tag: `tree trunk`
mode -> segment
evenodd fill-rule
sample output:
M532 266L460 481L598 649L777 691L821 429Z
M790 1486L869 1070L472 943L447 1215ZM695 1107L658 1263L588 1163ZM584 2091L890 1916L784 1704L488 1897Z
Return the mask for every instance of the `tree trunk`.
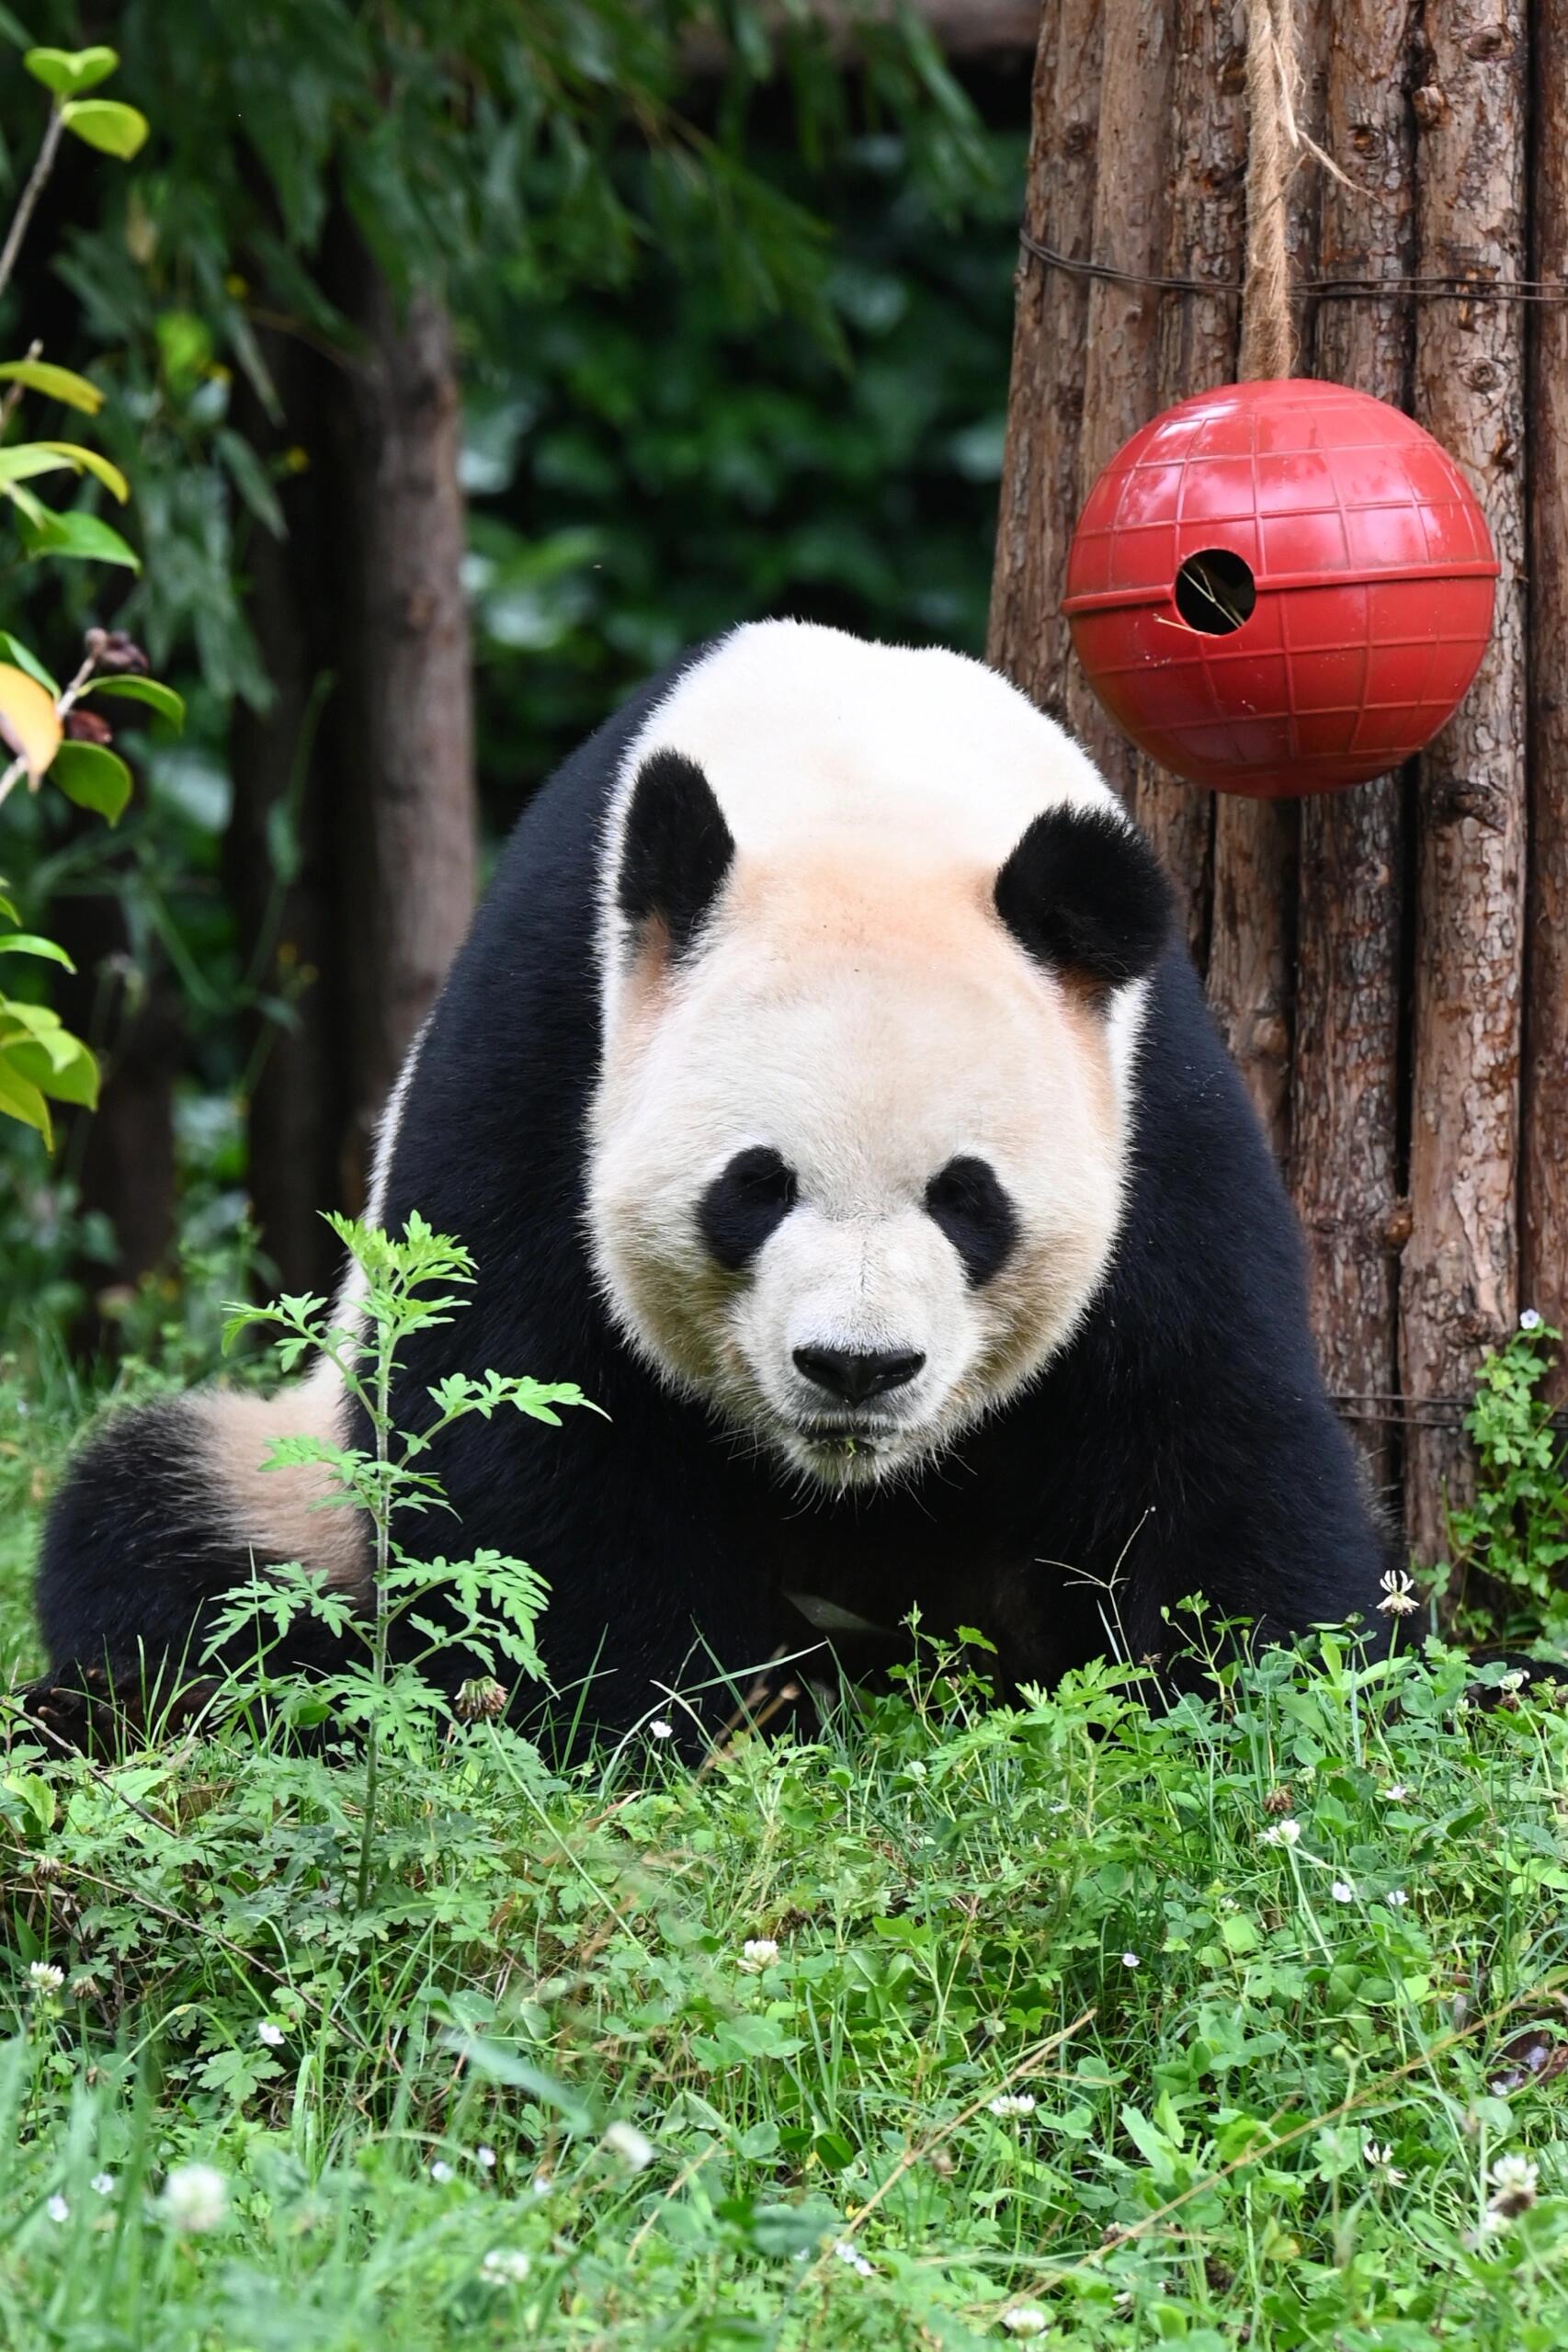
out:
M1540 304L1530 313L1530 631L1541 656L1531 663L1529 749L1532 786L1522 1190L1522 1301L1560 1328L1568 1315L1568 687L1562 673L1561 650L1568 641L1568 304ZM1568 0L1540 0L1537 17L1532 274L1560 286L1568 280ZM1555 1386L1558 1402L1568 1399L1568 1381L1560 1369Z
M1526 801L1524 662L1524 335L1519 304L1425 302L1417 307L1415 382L1417 415L1467 472L1483 504L1502 563L1494 640L1468 700L1424 760L1419 819L1411 1180L1413 1225L1402 1278L1403 1385L1411 1400L1467 1393L1479 1354L1511 1328L1518 1307L1515 1173L1518 1152ZM1418 132L1417 226L1421 273L1511 277L1522 274L1527 43L1524 0L1433 0L1425 7L1421 82L1414 96ZM1407 1528L1418 1557L1431 1560L1445 1551L1444 1496L1467 1490L1470 1460L1462 1432L1416 1422L1410 1430Z
M1128 273L1153 278L1164 268L1167 164L1165 145L1176 0L1118 0L1106 20L1090 250ZM1107 461L1159 408L1160 295L1153 288L1090 279L1086 290L1085 385L1072 522ZM1066 722L1131 807L1141 757L1105 711L1074 660L1065 673Z
M460 417L449 322L435 295L416 292L402 311L357 233L340 217L328 235L324 279L354 341L335 361L295 345L271 353L286 414L276 432L253 414L247 426L264 454L298 445L308 464L283 492L290 536L279 545L258 532L250 550L251 614L276 697L265 714L238 712L232 735L235 802L226 864L251 977L263 997L250 1043L257 1074L250 1106L251 1192L264 1246L288 1288L322 1289L338 1256L320 1211L362 1207L374 1129L407 1046L428 1010L472 913L477 858L469 631L460 570L467 542L458 472Z
M987 656L1042 709L1060 718L1065 714L1069 633L1059 609L1067 549L1076 512L1077 454L1084 403L1088 281L1081 276L1051 268L1024 250L1019 260L1010 396ZM1074 257L1086 259L1093 233L1102 30L1101 0L1060 0L1045 11L1034 73L1031 136L1024 212L1025 234Z
M336 481L349 575L343 581L338 684L332 731L337 866L336 916L342 929L349 1086L341 1190L355 1208L363 1200L374 1129L407 1047L430 1007L472 916L478 874L470 635L461 570L467 542L459 472L460 417L449 318L436 295L415 291L403 312L357 233L344 228L335 257L340 303L363 340L347 372L334 418Z
M1398 1473L1396 1292L1401 1182L1399 1095L1405 781L1393 775L1347 792L1308 798L1301 811L1290 1174L1308 1243L1311 1313L1326 1377L1360 1434L1376 1485L1387 1491ZM1333 278L1403 277L1414 269L1411 119L1406 86L1410 28L1407 14L1381 0L1338 0L1328 67L1325 146L1356 183L1324 185L1321 275ZM1402 406L1407 397L1411 326L1407 303L1392 298L1323 302L1316 322L1314 372Z
M242 1028L248 1074L249 1192L270 1274L284 1290L321 1292L330 1287L340 1253L322 1212L340 1204L341 1121L347 1084L329 816L331 786L318 745L333 655L331 500L324 449L311 447L307 419L320 415L335 392L335 369L301 343L270 337L266 355L284 403L285 426L272 425L253 397L245 398L235 420L268 460L297 437L315 461L283 483L284 540L254 526L246 553L249 615L274 698L263 712L236 703L230 737L233 801L224 859L226 887L236 915L244 971L257 999Z
M1214 807L1212 909L1208 971L1209 1002L1280 1164L1288 1159L1290 1135L1290 1085L1301 809L1296 801L1254 800L1221 794ZM1321 179L1315 167L1296 170L1287 190L1286 233L1292 283L1310 272L1316 251ZM1296 0L1301 82L1295 102L1298 117L1308 134L1322 140L1323 62L1326 27L1322 8L1306 13ZM1249 367L1248 329L1258 324L1243 311L1241 357L1244 371Z
M1163 274L1237 282L1244 258L1245 143L1244 15L1227 0L1177 0L1170 137L1171 165ZM1211 910L1213 797L1139 761L1133 810L1153 841L1176 886L1186 936L1200 971L1207 968ZM1240 311L1233 294L1167 300L1162 312L1160 406L1234 378Z

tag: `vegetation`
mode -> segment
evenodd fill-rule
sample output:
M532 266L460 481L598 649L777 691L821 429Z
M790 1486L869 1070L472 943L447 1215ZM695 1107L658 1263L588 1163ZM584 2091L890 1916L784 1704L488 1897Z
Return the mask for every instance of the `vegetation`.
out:
M321 1209L359 1207L344 1129L373 1051L355 1008L400 994L364 986L362 960L395 926L376 906L385 769L408 731L371 723L409 670L363 618L399 515L357 471L386 424L354 408L360 363L392 367L407 289L434 289L448 318L449 374L461 387L480 821L492 844L543 775L622 693L686 642L761 612L794 611L892 636L982 644L1005 401L1028 61L988 129L915 24L871 9L846 51L759 1L682 0L659 18L608 0L540 7L273 0L239 11L199 0L132 0L116 14L119 79L153 127L129 167L60 174L0 313L19 348L36 335L101 388L104 449L133 489L129 531L138 563L91 582L0 580L0 625L57 645L95 622L128 631L189 705L183 739L157 721L130 745L141 787L111 840L41 802L10 810L3 859L29 929L50 929L80 969L55 994L108 1074L99 1119L67 1123L60 1153L0 1137L0 1312L29 1316L41 1281L118 1339L140 1279L167 1278L181 1229L233 1233L248 1193L276 1280L302 1290L326 1281ZM475 811L464 757L418 770L466 836ZM33 127L0 79L0 165L19 190ZM36 7L32 29L74 39L72 4ZM693 82L680 44L703 36L710 63ZM444 710L469 694L461 642Z
M931 2347L1000 2342L1422 2352L1434 2342L1543 2352L1568 2340L1568 1978L1560 1933L1566 1713L1551 1682L1471 1663L1437 1640L1405 1579L1391 1580L1393 1659L1368 1667L1346 1634L1209 1673L1200 1697L1152 1714L1136 1669L1113 1662L999 1710L971 1671L930 1647L894 1695L845 1709L816 1740L741 1741L694 1770L664 1721L562 1772L494 1713L497 1687L549 1665L549 1594L522 1561L410 1563L398 1550L400 1510L439 1503L384 1403L398 1341L424 1315L460 1312L464 1254L417 1225L394 1241L336 1222L366 1269L371 1336L362 1354L304 1292L239 1318L239 1353L221 1359L223 1307L267 1278L247 1205L278 1150L254 1120L269 1068L336 1005L303 919L357 718L342 679L392 670L345 618L377 557L344 387L404 351L409 297L435 301L460 374L483 810L493 836L584 727L678 644L747 614L795 609L882 634L980 645L999 451L1023 112L987 131L909 16L864 11L849 68L794 10L751 1L264 1L130 0L115 14L124 104L67 0L35 0L33 79L0 87L0 169L24 199L45 85L51 200L0 268L0 471L21 553L0 585L0 729L21 763L2 834L40 986L1 1001L0 1662L14 1685L40 1667L28 1596L40 1520L68 1447L95 1409L210 1376L263 1381L256 1330L339 1355L368 1412L363 1447L301 1449L376 1526L382 1595L361 1653L343 1607L288 1574L234 1602L250 1654L194 1721L119 1757L68 1756L15 1701L0 1701L0 2331L23 2352L469 2346ZM1469 1635L1561 1639L1568 1482L1545 1388L1556 1334L1532 1320L1485 1364L1472 1417L1480 1494L1450 1520L1454 1619ZM445 1391L437 1409L550 1415L583 1401L520 1365ZM270 1674L272 1639L301 1609L334 1621L347 1662L308 1694ZM478 1669L452 1709L413 1677L434 1581ZM329 932L370 870L375 804L323 904ZM131 717L138 782L91 720L116 691ZM89 1104L97 1063L108 1115L51 1138L50 1103ZM124 1170L168 1212L137 1256ZM343 551L323 623L312 509ZM33 426L51 400L94 419L92 445ZM96 1288L114 1358L82 1351L81 1309ZM190 710L144 675L142 642L187 691ZM39 501L45 466L74 487L70 509ZM132 491L124 539L97 512Z
M145 676L146 661L123 633L89 630L83 660L62 687L24 642L0 631L0 735L12 756L0 774L0 810L23 779L35 794L47 776L66 800L117 823L131 795L131 771L110 747L113 730L86 699L108 692L150 705L178 723L184 709L177 695ZM123 160L134 156L146 138L147 121L135 108L95 93L119 62L114 51L102 46L74 51L40 47L27 51L25 69L51 97L38 153L0 249L0 296L14 273L28 226L66 135ZM12 508L24 566L63 560L106 562L138 570L138 558L120 534L86 506L62 511L45 505L34 486L44 476L69 474L102 486L123 506L131 494L124 473L97 449L56 437L9 441L0 451L0 488ZM46 1002L0 992L0 1119L21 1123L51 1142L51 1101L96 1108L99 1075L93 1055ZM0 362L0 435L27 394L95 417L105 400L99 386L45 357L36 339L23 356ZM0 891L0 952L71 967L70 956L46 934L21 929L16 903Z
M511 1680L550 1654L543 1590L518 1562L418 1569L397 1556L399 1507L437 1501L381 1406L399 1338L423 1316L460 1312L463 1253L418 1226L399 1241L347 1231L369 1279L369 1338L325 1330L371 1410L366 1449L313 1449L379 1524L391 1585L363 1665L256 1728L270 1630L306 1601L290 1582L238 1605L261 1653L179 1733L113 1762L65 1756L11 1703L0 1780L0 2313L17 2346L370 2345L959 2346L1035 2336L1082 2346L1301 2347L1555 2346L1568 2325L1568 2149L1557 2116L1568 2051L1568 1980L1555 1923L1568 1883L1558 1825L1568 1725L1557 1687L1491 1666L1483 1708L1465 1656L1415 1633L1408 1579L1389 1579L1394 1656L1369 1667L1342 1636L1210 1670L1204 1696L1151 1713L1135 1670L1108 1662L1016 1709L989 1709L982 1682L929 1645L896 1695L845 1710L816 1741L739 1742L694 1772L660 1720L566 1774L497 1719L487 1682L436 1706L386 1638L434 1583L449 1587L479 1666ZM0 1388L0 1595L19 1629L39 1507L81 1400L64 1381ZM576 1393L491 1376L439 1405L551 1416ZM316 1301L266 1312L290 1362L323 1331Z
M1478 1475L1475 1497L1449 1514L1451 1562L1445 1565L1438 1588L1452 1595L1454 1621L1470 1640L1547 1641L1560 1645L1568 1630L1568 1594L1563 1591L1562 1562L1568 1559L1568 1443L1546 1391L1562 1334L1528 1309L1504 1347L1488 1352L1479 1370L1477 1400L1464 1420L1476 1454Z

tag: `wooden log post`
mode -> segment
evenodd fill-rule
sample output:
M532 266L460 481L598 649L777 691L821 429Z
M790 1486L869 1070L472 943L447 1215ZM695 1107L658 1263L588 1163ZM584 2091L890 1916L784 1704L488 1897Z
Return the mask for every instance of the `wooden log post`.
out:
M1522 1301L1560 1328L1568 1317L1568 685L1562 656L1568 641L1568 303L1537 305L1529 315L1530 519L1530 630L1535 653L1529 678L1530 838L1528 949L1522 1169ZM1532 194L1533 275L1558 287L1568 286L1568 0L1540 0L1536 13L1534 166ZM1555 1382L1557 1401L1568 1400L1568 1381L1560 1368Z
M1246 146L1244 20L1240 10L1213 6L1213 0L1176 0L1175 51L1170 78L1170 182L1165 219L1164 275L1219 279L1233 290L1243 265ZM1207 965L1210 920L1212 797L1139 760L1133 811L1156 846L1176 889L1187 942L1200 971ZM1167 301L1163 311L1160 358L1160 406L1234 378L1240 314L1233 293Z
M1294 802L1220 795L1214 808L1212 908L1208 971L1210 1003L1257 1113L1282 1165L1289 1153L1300 807ZM1271 48L1253 56L1249 39L1247 211L1248 279L1237 371L1243 376L1301 370L1292 350L1276 347L1298 340L1294 317L1287 338L1272 335L1255 256L1275 225L1293 283L1315 249L1321 176L1315 166L1292 171L1282 191L1270 189L1260 113L1272 109L1277 137L1284 143L1279 114L1280 55ZM1321 138L1325 8L1287 0L1291 34L1284 45L1301 68L1300 84L1289 92L1297 119L1313 139ZM1266 10L1252 12L1262 34Z
M1026 246L1018 264L1010 395L987 650L987 660L1015 681L1043 710L1065 716L1068 633L1059 608L1068 543L1076 512L1077 450L1084 404L1088 280L1043 266ZM1063 0L1045 11L1033 78L1031 131L1024 212L1024 235L1075 258L1087 258L1093 226L1103 17L1101 0Z
M1403 1389L1409 1401L1469 1392L1480 1353L1511 1329L1518 1309L1516 1174L1519 1138L1526 801L1525 705L1524 322L1517 302L1429 301L1417 305L1415 375L1415 413L1463 467L1483 502L1502 563L1493 642L1468 700L1424 759L1419 804L1410 1189L1413 1224L1401 1274ZM1525 0L1429 0L1423 12L1416 89L1418 267L1422 274L1514 278L1524 274L1527 40ZM1467 1491L1471 1461L1462 1431L1414 1420L1407 1450L1407 1535L1421 1560L1445 1552L1445 1497Z
M1117 0L1106 21L1090 250L1131 277L1157 278L1165 267L1169 89L1175 35L1175 0ZM1095 278L1087 288L1084 398L1072 524L1106 462L1161 405L1159 372L1162 297L1153 286ZM1140 756L1100 704L1074 660L1065 676L1065 722L1131 806L1134 802Z
M1400 1211L1400 1028L1406 781L1396 774L1341 794L1308 798L1301 809L1290 1175L1308 1244L1311 1312L1326 1378L1358 1428L1376 1484L1386 1493L1398 1476L1396 1293ZM1378 0L1337 0L1329 60L1324 145L1354 181L1324 187L1320 275L1341 279L1407 277L1414 268L1413 121L1405 85L1410 36L1406 16ZM1411 324L1408 303L1394 297L1324 301L1316 316L1314 373L1403 406L1408 394Z

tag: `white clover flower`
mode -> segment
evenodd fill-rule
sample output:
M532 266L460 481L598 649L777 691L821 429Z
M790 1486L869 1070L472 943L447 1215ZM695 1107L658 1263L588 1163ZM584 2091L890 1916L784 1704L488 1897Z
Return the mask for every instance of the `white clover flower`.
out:
M446 2160L438 2159L430 2164L429 2170L432 2180L442 2185L449 2183L455 2177L453 2166Z
M675 1735L675 1727L669 1721L661 1719L652 1721L649 1727L650 1734L654 1741L663 1742L672 1739Z
M1336 1879L1331 1882L1330 1892L1334 1901L1343 1904L1347 1904L1355 1901L1355 1889L1350 1881L1341 1879Z
M106 2171L101 2171L93 2176L90 2185L95 2193L101 2197L107 2197L112 2194L116 2186L115 2176Z
M1140 1955L1131 1950L1124 1950L1120 1956L1122 1967L1129 1970L1136 1970L1141 1964Z
M1271 1846L1283 1846L1292 1847L1298 1844L1302 1834L1300 1823L1294 1817L1287 1817L1270 1824L1263 1833L1263 1843Z
M1407 1784L1395 1781L1380 1792L1381 1801L1394 1803L1406 1801L1412 1793Z
M39 1994L49 1995L58 1993L63 1986L65 1981L63 1970L51 1962L34 1961L28 1966L28 1978L30 1988Z
M1493 2229L1506 2229L1511 2221L1536 2203L1539 2190L1539 2169L1535 2163L1522 2154L1506 2153L1494 2162L1487 2177L1494 2192L1487 2208L1487 2226Z
M1414 1613L1419 1608L1413 1578L1403 1571L1395 1570L1383 1573L1380 1581L1384 1596L1377 1605L1380 1613L1402 1616Z
M996 2096L987 2102L989 2112L1000 2119L1011 2119L1029 2116L1035 2111L1037 2102L1033 2095L1009 2093Z
M1543 1320L1540 1312L1532 1308L1527 1308L1520 1312L1517 1325L1522 1332L1532 1333L1540 1327Z
M256 2027L256 2038L266 2047L275 2049L282 2046L285 2040L285 2035L282 2028L270 2020L263 2020Z
M158 2202L165 2219L179 2232L193 2234L207 2233L218 2228L226 2217L229 2192L224 2176L215 2168L202 2162L175 2167L167 2176Z
M603 2134L601 2145L616 2155L633 2172L641 2172L652 2162L654 2152L653 2144L642 2132L628 2122L618 2120L610 2123Z
M482 2143L475 2149L475 2161L483 2171L489 2172L494 2170L497 2162L495 2149L485 2143Z
M859 2277L869 2277L874 2275L874 2267L850 2240L841 2240L835 2244L834 2251L835 2257L853 2269Z
M50 2219L57 2224L62 2224L69 2219L70 2210L68 2202L64 2196L58 2193L51 2196L47 2201L46 2210Z
M1396 1909L1405 1907L1408 1902L1408 1893L1403 1888L1393 1888L1387 1892L1385 1899L1388 1905Z
M746 1939L743 1947L742 1959L743 1966L751 1971L756 1971L777 1962L779 1956L779 1948L777 1941L769 1937Z
M1499 1687L1507 1694L1517 1694L1524 1687L1528 1679L1528 1672L1523 1669L1513 1669L1506 1672L1500 1677Z
M496 2248L489 2250L483 2258L480 2267L482 2278L490 2282L498 2284L517 2285L526 2281L531 2267L530 2257L527 2252L517 2248Z
M1363 2154L1368 2166L1381 2176L1391 2186L1402 2185L1407 2176L1392 2165L1392 2146L1369 2139L1364 2144Z
M541 2170L534 2175L531 2184L531 2192L535 2198L543 2198L551 2194L553 2187L553 2182L550 2173Z
M1047 2313L1036 2304L1017 2304L1010 2307L1000 2314L1000 2324L1005 2330L1017 2336L1028 2338L1038 2337L1046 2333L1050 2324Z

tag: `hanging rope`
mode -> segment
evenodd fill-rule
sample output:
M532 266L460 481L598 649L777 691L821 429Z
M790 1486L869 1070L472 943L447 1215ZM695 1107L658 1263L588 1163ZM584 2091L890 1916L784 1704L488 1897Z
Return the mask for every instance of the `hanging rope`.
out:
M1345 185L1352 185L1326 152L1301 130L1297 112L1301 76L1293 0L1247 0L1246 90L1248 112L1248 142L1245 187L1247 231L1239 373L1240 379L1287 377L1294 371L1296 346L1289 270L1287 191L1296 167L1308 154Z
M1241 379L1288 377L1293 372L1295 335L1290 296L1285 195L1289 174L1285 159L1285 78L1296 66L1290 0L1248 0L1246 68L1248 133L1245 187L1247 232L1239 373Z

